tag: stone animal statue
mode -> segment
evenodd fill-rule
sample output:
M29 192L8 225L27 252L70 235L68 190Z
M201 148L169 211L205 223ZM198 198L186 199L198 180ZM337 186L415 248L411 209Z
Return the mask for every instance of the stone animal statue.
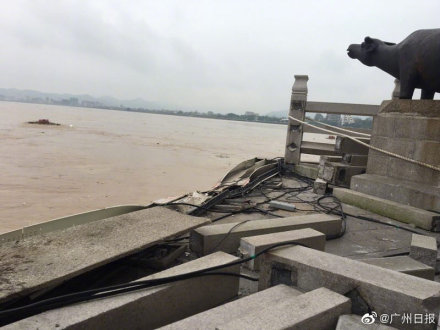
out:
M363 44L351 44L347 50L349 57L356 59L368 66L376 66L396 78L400 80L400 99L411 99L415 88L422 88L421 99L433 99L435 92L440 93L440 29L427 29L415 31L398 44L386 42L368 37L365 38Z

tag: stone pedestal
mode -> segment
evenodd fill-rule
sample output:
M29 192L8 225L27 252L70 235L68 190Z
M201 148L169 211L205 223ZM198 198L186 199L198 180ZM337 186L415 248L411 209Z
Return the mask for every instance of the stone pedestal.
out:
M440 167L440 101L426 100L395 100L383 102L378 114L374 119L371 145L397 154ZM440 172L415 164L386 155L370 149L369 154L366 174L351 177L351 189L364 193L386 199L413 206L418 208L440 212Z

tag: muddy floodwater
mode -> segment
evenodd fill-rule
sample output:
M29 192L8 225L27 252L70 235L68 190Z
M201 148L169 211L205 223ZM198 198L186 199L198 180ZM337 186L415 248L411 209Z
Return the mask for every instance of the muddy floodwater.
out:
M283 156L287 125L280 125L195 118L84 108L7 102L0 102L0 233L60 217L115 205L134 204L147 204L154 200L171 196L178 196L191 191L210 189L230 169L241 161L258 156L270 158ZM26 122L46 119L62 125L39 125ZM321 135L309 134L306 139L331 142Z

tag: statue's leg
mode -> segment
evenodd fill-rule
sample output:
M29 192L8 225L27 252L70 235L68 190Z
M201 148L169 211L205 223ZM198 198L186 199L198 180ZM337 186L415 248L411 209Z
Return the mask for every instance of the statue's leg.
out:
M415 76L401 71L400 76L400 93L399 98L402 99L412 99L413 94L415 89Z
M428 99L432 100L434 97L435 92L433 91L422 89L421 95L421 99Z

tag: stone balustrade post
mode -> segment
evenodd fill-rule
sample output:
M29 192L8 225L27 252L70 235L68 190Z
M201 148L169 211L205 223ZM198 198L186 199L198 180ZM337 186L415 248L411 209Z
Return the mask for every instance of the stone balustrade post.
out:
M307 100L307 95L308 91L307 87L308 75L295 75L295 81L293 85L290 106L289 115L303 121L305 120L305 112ZM303 134L303 125L290 119L289 118L288 125L286 143L285 156L284 160L285 164L293 165L300 163L300 150Z

